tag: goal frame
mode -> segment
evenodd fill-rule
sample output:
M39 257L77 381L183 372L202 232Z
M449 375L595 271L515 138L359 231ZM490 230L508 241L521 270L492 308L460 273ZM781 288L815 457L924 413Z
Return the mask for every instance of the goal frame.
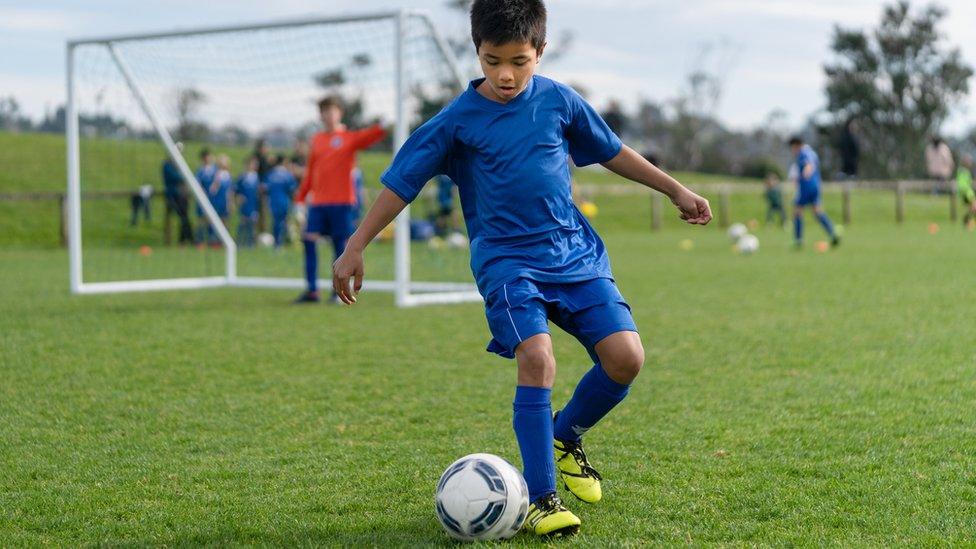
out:
M412 19L419 20L426 29L459 88L463 90L467 83L451 50L429 15L421 11L403 9L366 14L279 20L256 24L206 27L166 32L122 35L70 40L66 43L66 92L67 201L69 268L70 291L75 295L134 292L185 290L226 287L277 289L303 289L305 281L298 278L245 277L237 275L237 248L236 243L210 203L206 193L177 147L174 139L133 75L124 56L115 46L127 42L247 31L383 20L388 20L394 25L395 39L393 55L395 59L394 86L395 115L393 139L393 154L397 152L408 137L409 127L406 110L407 92L404 47L406 22ZM75 69L75 51L79 46L104 46L130 92L149 121L153 130L180 172L224 248L226 258L223 276L177 278L105 282L88 282L84 281L81 212L80 142ZM482 297L473 283L427 282L411 280L409 219L410 204L397 217L394 235L394 280L364 280L364 291L393 292L398 307L482 301ZM331 279L319 282L323 288L332 289Z

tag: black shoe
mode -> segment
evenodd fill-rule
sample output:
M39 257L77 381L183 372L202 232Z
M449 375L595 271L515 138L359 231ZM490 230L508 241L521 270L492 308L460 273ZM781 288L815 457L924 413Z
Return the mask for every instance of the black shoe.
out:
M294 300L293 304L319 303L320 299L318 292L309 292L307 291L302 293L299 297Z
M841 240L839 236L833 236L831 240L831 248L835 248L839 246L841 242Z

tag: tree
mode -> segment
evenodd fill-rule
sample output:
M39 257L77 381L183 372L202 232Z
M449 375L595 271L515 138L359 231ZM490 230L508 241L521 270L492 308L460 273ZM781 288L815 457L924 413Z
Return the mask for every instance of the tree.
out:
M198 110L207 100L206 94L199 90L191 87L189 88L178 88L175 92L175 105L178 125L176 131L177 138L181 140L204 140L208 138L210 131L205 123L197 120Z
M0 130L9 131L19 131L30 130L32 125L30 119L25 116L21 113L20 106L16 99L12 96L7 97L0 97Z
M838 126L853 117L859 121L864 137L863 171L867 176L898 177L918 176L924 173L923 149L927 137L937 133L951 111L969 92L968 80L974 72L962 59L959 49L947 47L939 26L948 13L938 6L930 5L919 10L912 10L909 1L903 0L884 7L879 27L869 32L835 26L832 47L835 58L826 64L828 111Z

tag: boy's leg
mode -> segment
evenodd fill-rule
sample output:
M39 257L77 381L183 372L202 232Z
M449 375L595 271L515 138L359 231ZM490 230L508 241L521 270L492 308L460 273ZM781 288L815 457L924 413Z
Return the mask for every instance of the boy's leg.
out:
M555 361L549 334L537 334L522 342L515 351L518 364L517 385L515 396L513 425L522 456L529 496L531 502L556 491L555 467L550 447L553 436L551 401L551 389L555 375Z
M590 504L602 499L601 476L589 463L583 450L581 439L584 433L595 425L626 397L630 384L638 374L644 362L644 350L629 308L613 281L608 279L599 279L587 282L560 286L558 297L559 303L554 322L579 340L587 349L596 364L581 379L570 401L556 416L554 422L555 455L563 483L578 498Z
M552 442L551 389L555 374L555 365L549 333L546 305L543 295L535 283L524 279L517 279L504 285L486 296L486 317L493 338L486 349L507 358L515 358L518 364L517 383L513 405L513 426L522 458L524 475L530 495L530 505L525 524L526 529L538 535L573 534L580 526L579 518L563 507L556 493L555 464L551 448Z
M323 231L322 207L312 205L308 210L306 229L302 236L302 241L304 253L304 265L307 290L296 299L296 303L319 302L317 285L318 267L318 260L316 244Z
M832 222L824 211L821 206L818 205L814 207L814 211L818 221L830 237L833 238L835 234Z
M578 384L572 397L556 418L554 430L554 438L568 442L579 442L585 432L594 426L627 396L630 385L639 373L644 361L644 352L638 333L630 331L623 331L612 334L601 341L594 348L600 360L583 377Z
M513 426L519 446L531 504L526 519L526 527L538 535L553 535L572 534L579 530L580 520L563 506L556 493L556 476L554 458L550 449L553 439L553 429L551 403L551 389L555 375L555 361L552 351L552 343L548 333L541 333L528 338L516 348L515 353L518 364L518 383L513 404Z
M831 244L834 248L840 244L840 238L836 233L833 225L827 214L823 211L822 207L819 203L814 206L814 211L818 221L831 239Z
M794 210L794 241L797 246L801 245L803 240L803 206L796 206Z

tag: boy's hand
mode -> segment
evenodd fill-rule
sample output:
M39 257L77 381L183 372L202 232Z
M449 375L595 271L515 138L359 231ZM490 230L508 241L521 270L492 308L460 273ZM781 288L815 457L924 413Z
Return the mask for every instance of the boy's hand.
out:
M333 264L333 288L340 300L344 303L350 305L356 303L358 294L362 288L364 272L364 265L362 252L348 247L344 252Z
M711 221L712 215L709 203L706 199L694 193L687 189L683 188L675 195L671 197L671 201L679 210L681 219L691 224L706 225Z

